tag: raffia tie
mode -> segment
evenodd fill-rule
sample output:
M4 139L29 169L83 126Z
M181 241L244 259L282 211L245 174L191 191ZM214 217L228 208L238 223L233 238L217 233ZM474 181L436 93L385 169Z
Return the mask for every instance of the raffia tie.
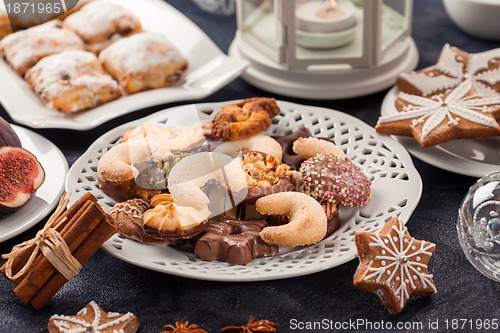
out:
M67 219L64 218L56 224L57 220L67 207L71 193L66 192L61 199L54 213L49 219L44 228L40 230L34 238L13 247L10 253L2 255L2 259L8 259L5 268L5 274L7 278L14 280L25 274L31 267L40 250L45 257L68 281L78 275L82 267L78 260L74 258L68 246L60 234L55 229ZM31 246L36 245L27 262L17 274L12 275L12 267L14 259L18 254Z

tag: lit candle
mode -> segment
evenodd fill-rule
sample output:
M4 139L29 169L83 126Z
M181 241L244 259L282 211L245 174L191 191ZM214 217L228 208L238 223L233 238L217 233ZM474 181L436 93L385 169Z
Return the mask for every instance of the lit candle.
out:
M329 33L343 31L351 28L356 24L355 17L355 6L349 0L332 0L328 1L320 0L311 0L296 7L296 19L297 29L302 31L309 32Z
M337 4L335 0L331 0L330 5L324 6L317 10L316 12L316 16L322 19L328 20L333 19L338 19L346 16L346 12L340 7Z

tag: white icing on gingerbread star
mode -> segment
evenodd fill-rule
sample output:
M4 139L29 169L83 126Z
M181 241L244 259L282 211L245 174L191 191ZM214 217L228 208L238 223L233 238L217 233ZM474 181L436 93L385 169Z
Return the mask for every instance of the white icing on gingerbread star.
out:
M480 53L470 54L467 62L459 55L456 48L446 44L443 48L437 64L426 69L429 70L435 70L445 75L432 75L433 73L414 72L410 73L403 73L400 77L422 92L422 96L428 96L440 91L456 87L464 81L470 81L477 91L486 96L494 96L500 94L483 82L494 85L500 82L500 68L488 70L491 64L495 63L500 57L500 48L495 49Z
M50 318L49 325L49 332L80 333L92 332L95 333L119 333L136 332L139 325L135 316L131 313L122 314L114 312L105 313L94 301L90 301L86 307L81 310L74 316L54 315Z
M422 130L422 138L425 138L440 125L442 121L448 117L448 126L457 126L462 117L474 123L488 127L496 128L498 125L494 118L488 115L491 111L489 106L500 104L500 95L493 97L484 97L479 94L467 95L472 87L472 81L466 80L453 90L443 99L442 95L436 95L431 98L424 97L402 93L399 94L398 98L409 103L401 112L380 117L377 124L379 124L412 119L412 127L424 123ZM460 117L453 117L453 114Z

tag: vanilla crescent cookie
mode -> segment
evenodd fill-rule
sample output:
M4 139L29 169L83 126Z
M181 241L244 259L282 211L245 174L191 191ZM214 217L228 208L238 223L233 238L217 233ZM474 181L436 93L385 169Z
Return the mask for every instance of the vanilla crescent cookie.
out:
M113 147L102 156L98 163L97 170L98 176L110 181L117 182L131 180L139 175L139 170L132 165L137 162L148 161L160 162L172 156L172 152L160 142L152 139L148 140L145 139L141 140L135 140L123 142Z
M126 131L122 136L121 142L125 142L131 140L151 139L160 142L173 152L182 152L190 150L200 145L205 138L201 130L194 127L177 128L172 129L151 124L145 123L133 129Z
M166 87L178 83L188 68L188 62L179 51L165 36L158 34L145 32L136 34L132 36L120 39L108 47L100 53L99 58L106 70L114 77L129 94L147 90Z
M289 218L289 223L281 226L266 227L260 232L260 236L266 243L291 247L314 244L320 241L325 237L327 230L327 218L322 206L313 198L305 194L297 192L282 192L263 197L257 200L256 205L257 211L262 214L275 215L285 215Z

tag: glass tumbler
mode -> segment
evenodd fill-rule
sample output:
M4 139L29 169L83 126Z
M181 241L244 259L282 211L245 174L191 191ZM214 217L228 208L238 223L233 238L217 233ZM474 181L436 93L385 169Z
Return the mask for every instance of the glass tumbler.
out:
M470 189L466 195L460 207L457 225L458 237L461 246L467 258L477 270L486 276L500 283L500 169L478 180Z

